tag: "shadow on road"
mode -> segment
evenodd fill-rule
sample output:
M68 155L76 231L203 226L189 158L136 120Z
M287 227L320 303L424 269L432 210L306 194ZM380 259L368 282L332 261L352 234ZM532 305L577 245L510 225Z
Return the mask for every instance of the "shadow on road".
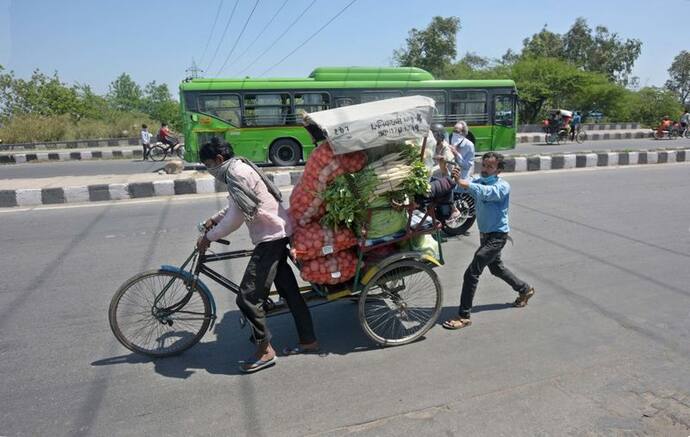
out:
M204 338L208 339L215 334L215 338L210 341L202 341L180 355L166 358L152 358L134 353L107 358L92 362L91 366L107 366L111 365L153 363L156 373L167 377L183 379L188 378L197 370L202 369L212 374L239 375L238 361L248 358L255 349L250 340L250 329L240 329L239 318L240 312L232 309L221 316L220 320ZM368 339L361 330L357 315L357 305L347 300L313 308L312 313L316 333L321 345L321 354L315 358L325 358L332 354L338 355L375 350L380 348ZM288 314L269 318L269 326L273 336L272 343L279 356L283 348L295 346L298 340L292 317ZM280 357L285 361L293 357Z

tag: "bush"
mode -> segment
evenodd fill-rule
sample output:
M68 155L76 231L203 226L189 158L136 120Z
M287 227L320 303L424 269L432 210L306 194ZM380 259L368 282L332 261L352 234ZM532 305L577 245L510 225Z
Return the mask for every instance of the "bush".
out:
M67 115L44 116L32 114L24 114L15 116L0 125L0 138L5 143L9 144L18 143L59 141L89 139L136 137L142 124L148 124L151 130L155 130L156 123L149 116L139 113L111 111L104 115L104 119L85 119L75 120Z

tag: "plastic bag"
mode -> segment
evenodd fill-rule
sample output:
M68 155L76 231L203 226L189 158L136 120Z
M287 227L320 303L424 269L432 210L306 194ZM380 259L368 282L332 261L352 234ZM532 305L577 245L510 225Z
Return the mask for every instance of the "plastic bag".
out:
M384 197L380 197L370 202L370 208L383 207L388 207L381 209L375 209L371 211L371 218L367 226L367 238L372 239L394 234L406 228L407 224L407 211L394 209L390 204L389 200Z

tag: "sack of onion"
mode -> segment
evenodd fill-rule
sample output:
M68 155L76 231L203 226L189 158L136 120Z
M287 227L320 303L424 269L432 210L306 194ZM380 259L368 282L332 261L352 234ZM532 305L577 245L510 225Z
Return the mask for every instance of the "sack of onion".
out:
M340 251L336 253L305 261L301 264L300 269L301 277L306 281L318 284L338 284L349 280L354 277L356 271L358 259L354 249L350 249Z
M334 229L316 222L296 227L293 233L291 243L291 247L295 250L294 254L298 260L304 261L320 257L341 251L352 247L357 244L357 240L352 231L347 228Z

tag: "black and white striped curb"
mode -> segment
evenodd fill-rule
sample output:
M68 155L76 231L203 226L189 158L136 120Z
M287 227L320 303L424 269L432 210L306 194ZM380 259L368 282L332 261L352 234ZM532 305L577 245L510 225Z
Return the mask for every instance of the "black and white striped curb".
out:
M0 164L18 164L35 161L57 161L80 160L105 159L126 159L143 158L143 153L142 149L116 149L112 150L93 150L48 152L23 153L5 154L0 154Z
M595 132L587 131L587 141L613 140L632 139L638 139L653 138L654 131L648 129L643 130L620 132L611 131L607 132ZM521 133L517 134L516 142L520 144L527 143L545 143L546 141L544 132L539 134L535 133Z
M54 188L41 188L6 190L0 190L0 208L86 202L121 200L162 196L224 192L227 190L226 186L207 176L207 177L155 181L151 182L100 184ZM294 185L301 175L302 171L287 172L266 174L278 187L290 187Z
M0 190L0 208L19 207L54 204L118 200L165 196L222 192L226 191L225 185L217 182L213 177L206 177L155 181L151 182L106 184L57 188ZM530 157L510 156L505 158L505 172L524 172L617 166L690 162L690 149L616 152L610 152L529 156ZM271 173L266 175L279 187L288 188L295 185L302 174L302 170L285 172ZM475 159L477 166L481 163L481 157Z
M99 139L83 140L58 141L54 142L27 143L11 144L0 144L0 150L4 151L9 150L51 150L74 149L117 147L135 146L140 144L140 137L133 137L131 138Z

